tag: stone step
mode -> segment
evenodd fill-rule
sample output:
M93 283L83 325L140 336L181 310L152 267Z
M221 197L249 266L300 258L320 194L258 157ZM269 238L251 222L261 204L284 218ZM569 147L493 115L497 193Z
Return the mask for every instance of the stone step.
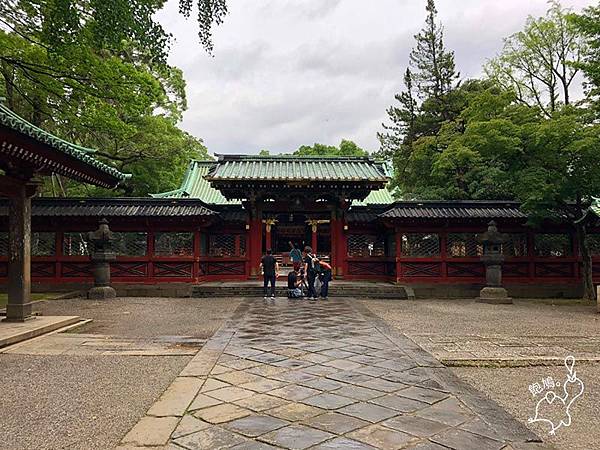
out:
M382 285L368 286L362 285L354 286L346 284L338 286L331 284L329 290L329 297L347 297L391 299L400 299L415 298L411 289L404 286L396 285ZM225 297L259 297L263 296L263 289L261 285L235 286L214 286L202 285L193 285L191 292L191 297L200 298ZM276 286L276 295L282 297L287 297L287 288L284 286Z

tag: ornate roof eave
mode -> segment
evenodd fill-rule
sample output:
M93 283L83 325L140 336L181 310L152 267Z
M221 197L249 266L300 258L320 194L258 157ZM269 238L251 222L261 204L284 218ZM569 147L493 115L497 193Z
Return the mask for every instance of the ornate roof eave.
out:
M30 123L0 103L0 160L6 168L18 171L47 174L55 173L84 182L108 188L112 188L132 175L125 174L93 157L95 150L87 148L65 141L50 133Z
M193 217L216 218L218 214L212 207L197 199L130 198L75 198L71 197L63 198L36 197L32 199L32 215L44 217L138 217L172 218ZM8 212L8 202L0 198L0 216L6 216Z

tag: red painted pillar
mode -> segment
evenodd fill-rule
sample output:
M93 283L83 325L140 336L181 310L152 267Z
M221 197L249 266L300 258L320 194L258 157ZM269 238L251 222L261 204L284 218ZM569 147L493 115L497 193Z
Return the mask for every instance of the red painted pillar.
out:
M252 216L249 222L249 254L250 276L252 278L257 278L259 273L259 267L262 250L262 221L259 214Z
M399 282L402 277L401 255L402 253L402 235L399 229L396 226L395 230L396 250L396 281Z
M448 278L447 265L447 233L444 229L439 235L440 241L440 255L442 260L441 267L441 275L444 280Z
M266 224L265 225L265 235L266 249L272 249L272 236L271 231L272 225L268 223Z
M535 253L535 239L533 231L529 230L527 233L527 255L529 263L528 264L528 278L533 279L536 277L535 272L535 264L534 259L536 258Z
M312 232L311 239L311 246L314 254L316 255L317 253L317 225L316 223L311 225Z
M201 232L199 229L194 231L194 242L193 249L194 255L193 272L193 276L194 282L198 282L200 278L201 274L200 267L201 245Z
M338 221L337 221L335 212L332 212L330 223L330 263L332 267L332 275L335 276L337 272L338 260L338 231L337 227Z
M147 255L148 259L147 276L150 278L154 278L154 239L154 233L150 228L147 233Z
M341 278L345 272L345 264L347 253L345 236L344 235L344 223L342 218L336 218L331 219L332 250L332 266L334 275Z

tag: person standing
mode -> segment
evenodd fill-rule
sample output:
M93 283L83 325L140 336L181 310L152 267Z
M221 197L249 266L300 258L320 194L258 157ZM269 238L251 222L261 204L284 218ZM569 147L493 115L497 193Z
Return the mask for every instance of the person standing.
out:
M294 244L290 241L289 243L291 248L289 255L293 265L293 271L298 272L302 263L302 253L296 244Z
M270 283L270 297L275 299L275 289L276 279L278 275L279 270L279 266L273 255L271 249L267 249L265 257L263 256L260 264L261 272L263 275L263 280L264 284L263 287L264 299L266 300L268 297L268 287Z
M332 278L332 267L327 262L323 261L319 261L319 279L321 280L321 284L320 297L324 300L328 300L328 291L329 283Z
M307 296L308 300L316 300L317 296L314 285L317 273L315 266L315 262L316 258L312 253L312 249L310 246L306 246L304 250L304 267L307 278L308 289Z

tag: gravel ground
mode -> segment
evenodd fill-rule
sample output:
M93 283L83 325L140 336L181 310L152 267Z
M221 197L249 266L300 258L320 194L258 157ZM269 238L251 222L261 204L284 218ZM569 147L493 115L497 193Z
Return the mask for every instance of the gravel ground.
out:
M566 371L563 367L528 367L524 368L454 368L453 371L460 377L487 395L524 423L534 414L536 404L541 398L541 394L535 397L529 392L528 387L531 383L537 382L541 383L541 379L551 375L555 381L564 380ZM597 421L600 416L600 365L576 365L577 376L581 379L585 386L584 395L579 398L571 409L572 424L568 427L561 427L553 437L548 434L549 428L542 423L536 423L527 425L546 442L553 444L557 449L574 450L588 450L600 448L600 428Z
M2 385L0 396L0 450L43 449L60 449L105 450L113 448L170 384L191 358L178 356L99 356L93 357L71 356L37 356L0 354L0 378ZM191 336L199 338L209 338L234 311L240 301L225 299L119 298L105 301L91 301L82 299L54 300L43 303L41 309L45 315L77 315L95 320L75 332L111 335L123 337L144 339L162 336Z
M96 301L81 299L51 300L43 303L40 309L44 315L76 315L94 320L89 325L79 328L76 332L85 333L112 335L128 337L150 338L160 336L190 336L198 338L209 338L232 313L239 304L240 300L228 299L161 298L117 298L108 300Z
M444 335L463 335L467 334L521 336L600 336L600 315L595 312L595 305L565 300L515 300L515 305L490 305L477 303L472 300L416 300L412 301L364 301L365 305L378 315L407 335L429 333ZM543 378L550 376L556 381L565 379L566 370L563 366L510 368L468 367L452 369L457 375L496 401L540 436L545 441L553 444L559 449L573 449L588 450L597 448L600 441L600 429L597 425L600 414L600 364L576 364L577 375L585 385L585 392L572 409L572 425L558 430L556 436L550 436L543 423L527 424L527 419L534 414L537 401L542 398L541 394L534 398L527 388L535 382L541 383Z
M491 305L462 299L454 300L375 301L375 300L364 301L365 305L378 315L407 334L435 333L445 335L477 334L488 335L498 334L512 336L561 336L576 335L582 336L600 334L600 314L595 313L595 305L587 304L571 300L556 300L553 305L549 300L515 300L515 305Z
M2 382L0 401L0 448L9 450L34 449L78 449L85 450L114 448L120 440L148 409L192 357L105 357L48 357L1 354L0 359L0 378Z

